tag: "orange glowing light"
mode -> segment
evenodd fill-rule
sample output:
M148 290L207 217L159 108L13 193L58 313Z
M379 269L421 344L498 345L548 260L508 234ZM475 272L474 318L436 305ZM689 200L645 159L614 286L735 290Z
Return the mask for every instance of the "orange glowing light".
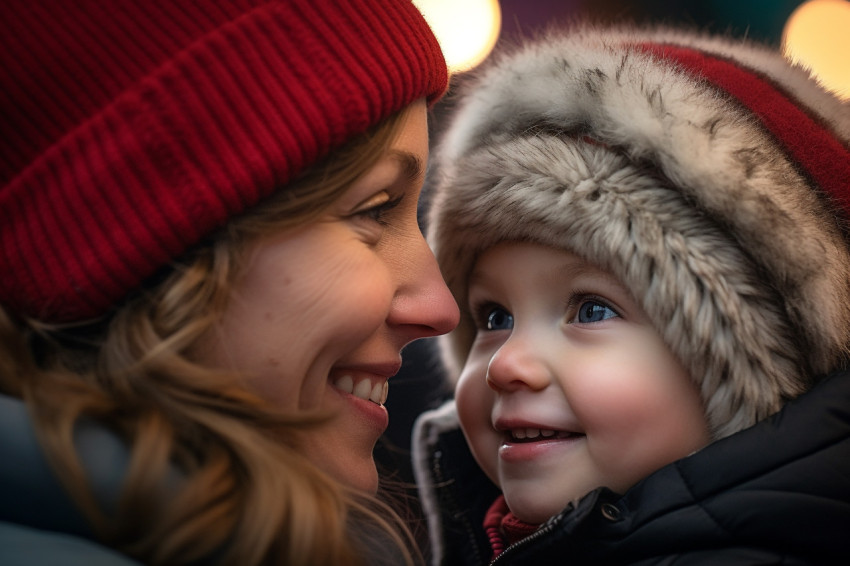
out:
M783 34L783 49L786 57L809 68L825 88L845 99L850 99L850 0L811 0L802 4L792 13L787 22Z
M497 0L414 0L414 4L418 7L432 28L442 48L451 72L460 72L469 70L481 63L491 52L498 38L501 26L501 10Z

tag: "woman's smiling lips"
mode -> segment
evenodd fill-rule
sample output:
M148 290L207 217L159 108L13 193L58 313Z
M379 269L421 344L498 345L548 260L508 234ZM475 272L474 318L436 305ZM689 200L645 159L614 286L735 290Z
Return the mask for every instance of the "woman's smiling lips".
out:
M333 386L342 391L364 400L368 400L379 405L383 405L387 399L388 389L388 382L383 378L376 376L363 376L355 383L353 375L347 374L333 381Z
M329 384L332 390L336 391L357 416L357 421L352 422L350 426L357 426L354 422L359 422L373 430L376 438L385 432L389 424L389 416L384 404L387 398L388 388L388 379L398 371L399 365L395 364L393 372L382 369L373 368L366 370L361 367L355 370L350 368L338 368L329 379ZM344 415L348 410L343 410Z
M401 361L388 361L390 362L362 365L347 365L334 368L329 377L331 386L341 392L362 400L370 402L383 408L388 395L388 380L400 370Z

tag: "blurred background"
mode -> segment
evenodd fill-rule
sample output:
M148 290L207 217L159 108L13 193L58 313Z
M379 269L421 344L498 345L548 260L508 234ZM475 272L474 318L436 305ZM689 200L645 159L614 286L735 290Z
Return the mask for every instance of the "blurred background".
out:
M757 40L781 49L786 56L811 68L824 86L847 99L850 112L850 0L473 0L414 0L437 34L454 75L449 95L433 109L431 120L431 140L438 141L452 107L451 93L491 52L534 36L548 27L586 20L603 23L667 24ZM375 452L385 477L402 481L401 496L415 498L410 461L410 434L416 416L424 410L435 407L451 395L439 367L434 341L422 340L409 346L404 353L404 365L399 375L391 381L387 404L391 425Z
M521 0L414 0L433 28L454 71L462 73L481 63L493 49L525 37L531 37L547 27L581 19L604 23L642 23L684 26L710 32L751 38L780 48L790 57L811 67L822 79L825 86L850 98L850 0Z

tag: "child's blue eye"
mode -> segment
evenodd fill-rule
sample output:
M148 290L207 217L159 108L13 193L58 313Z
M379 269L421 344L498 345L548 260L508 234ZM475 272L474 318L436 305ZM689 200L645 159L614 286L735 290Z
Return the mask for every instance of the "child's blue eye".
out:
M592 323L613 318L619 317L618 313L608 306L596 300L589 300L582 301L579 306L575 318L575 322L584 323Z
M486 326L487 330L495 331L500 330L507 330L513 328L513 316L503 308L499 307L493 307L486 315Z

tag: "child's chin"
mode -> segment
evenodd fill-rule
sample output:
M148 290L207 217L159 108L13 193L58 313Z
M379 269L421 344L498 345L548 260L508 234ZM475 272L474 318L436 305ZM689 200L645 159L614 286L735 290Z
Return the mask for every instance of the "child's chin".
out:
M513 493L506 491L505 496L508 506L515 517L527 523L534 524L539 524L543 523L553 516L561 512L569 501L567 498L562 505L550 495L546 497L539 494L534 495L518 493Z

